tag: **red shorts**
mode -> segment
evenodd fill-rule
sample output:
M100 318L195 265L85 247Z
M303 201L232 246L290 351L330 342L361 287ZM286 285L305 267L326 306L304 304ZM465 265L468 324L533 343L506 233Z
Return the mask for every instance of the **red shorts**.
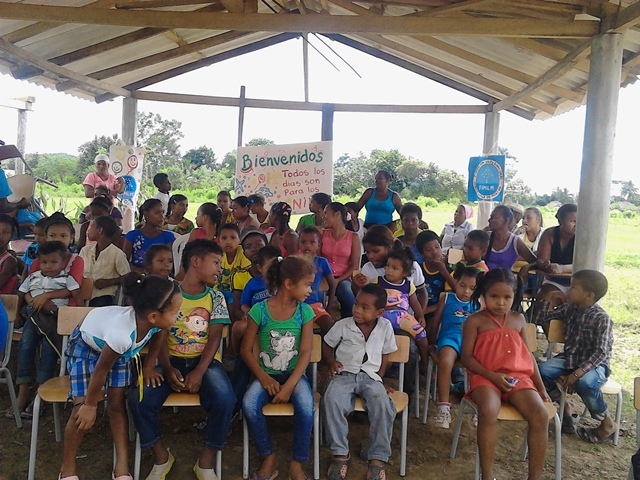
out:
M471 374L470 379L470 388L467 394L468 398L473 390L481 386L488 386L501 395L501 400L506 401L514 393L521 390L528 389L536 390L531 377L525 376L520 376L516 374L512 374L510 375L519 380L516 384L510 391L506 392L501 391L495 384L482 375Z
M309 305L312 309L314 313L314 316L313 321L315 325L315 323L319 317L327 315L329 315L328 313L321 302L316 302L318 303L309 304Z

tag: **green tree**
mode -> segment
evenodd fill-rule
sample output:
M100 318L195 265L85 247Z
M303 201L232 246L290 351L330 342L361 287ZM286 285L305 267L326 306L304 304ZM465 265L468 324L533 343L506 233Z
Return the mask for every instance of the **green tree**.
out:
M181 131L182 123L174 119L168 120L163 119L160 115L152 113L140 112L137 119L137 142L139 146L144 147L146 151L143 172L143 182L150 181L156 173L167 170L170 166L175 166L177 161L181 158L179 141L185 136ZM181 172L185 173L184 165L181 163ZM177 181L173 177L171 181Z
M79 161L77 157L63 153L57 154L37 154L28 154L26 159L28 164L32 169L35 176L60 184L69 184L78 183L78 178L75 174L78 168Z
M512 202L524 205L531 205L536 199L532 192L530 187L518 175L518 171L516 165L518 162L517 157L510 153L507 147L498 147L499 155L505 155L504 202Z
M111 146L116 144L120 141L117 133L115 133L111 136L95 136L93 140L84 143L78 147L78 161L75 173L81 182L88 173L95 170L94 163L95 156L100 153L109 154L109 150Z
M205 166L215 171L217 167L216 162L217 160L215 154L212 149L206 146L202 146L194 149L190 149L184 156L183 159L185 159L189 162L189 166L194 169L197 169L203 166Z
M255 146L274 145L275 143L271 140L266 138L262 138L260 137L261 138L257 138L250 140L247 144L246 142L245 146L250 147Z

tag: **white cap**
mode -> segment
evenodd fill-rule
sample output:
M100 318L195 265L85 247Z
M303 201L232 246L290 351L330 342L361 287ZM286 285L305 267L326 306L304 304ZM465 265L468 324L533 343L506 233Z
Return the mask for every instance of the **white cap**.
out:
M94 162L96 164L100 161L105 161L108 165L110 162L110 160L108 155L104 154L99 154L95 157Z

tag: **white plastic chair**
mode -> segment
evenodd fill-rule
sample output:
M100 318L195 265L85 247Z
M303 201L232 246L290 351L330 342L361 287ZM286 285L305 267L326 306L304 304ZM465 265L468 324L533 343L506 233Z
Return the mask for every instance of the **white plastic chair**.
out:
M18 311L18 295L2 294L0 298L7 313L9 323L2 361L0 364L0 383L6 384L8 389L15 421L18 428L22 428L22 422L18 406L11 372L8 367L10 361L14 324Z
M188 241L190 234L186 234L182 235L177 235L172 245L173 259L174 271L174 275L177 275L180 269L182 260L182 253Z
M636 411L636 426L640 424L640 377L636 377L634 380L634 407ZM634 480L633 466L631 466L629 470L628 476L628 480ZM636 427L636 440L638 448L640 449L640 433Z

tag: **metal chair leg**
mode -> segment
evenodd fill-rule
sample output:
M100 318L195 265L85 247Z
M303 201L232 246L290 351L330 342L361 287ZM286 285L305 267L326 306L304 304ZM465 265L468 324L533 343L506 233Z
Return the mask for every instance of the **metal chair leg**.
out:
M463 417L465 413L465 409L467 402L468 404L467 400L463 398L459 406L458 415L456 422L455 427L450 454L450 458L455 458L456 456L459 439L460 434L462 426Z
M135 438L135 442L134 465L134 480L139 480L140 476L141 458L141 452L140 437L138 433L136 433Z
M407 445L408 423L408 407L403 410L402 416L402 428L401 449L400 472L400 476L404 477L406 474L406 463Z
M434 367L434 362L432 358L429 358L426 375L426 389L425 393L423 409L422 418L422 424L426 424L428 419L428 410L430 395L431 393L432 375Z
M557 412L554 416L555 436L555 480L562 480L562 461L561 430L561 421Z
M414 396L415 414L415 418L420 418L420 403L419 399L420 389L420 357L419 353L416 357L415 375L414 384Z
M3 366L0 370L0 378L3 376L7 384L8 389L11 403L11 407L13 411L15 421L17 428L22 428L22 421L19 410L11 373L9 369Z
M314 458L314 479L319 480L320 476L320 462L319 458L320 454L319 452L320 436L320 425L319 412L320 408L318 407L314 412L313 438Z
M57 403L53 403L52 406L53 407L54 425L55 439L57 443L63 442L62 441L61 422L59 404ZM35 405L34 410L35 412Z
M621 418L622 410L622 391L617 393L616 414L615 420L616 422L616 429L614 435L614 440L613 442L615 446L619 446L619 435Z
M28 475L28 480L35 480L35 466L37 450L37 442L38 438L39 422L41 401L41 397L37 394L35 398L33 407L32 430L31 437L29 458Z
M222 451L218 449L216 457L216 474L219 480L222 480Z
M243 479L248 479L249 475L249 440L248 427L245 419L243 417L243 475L242 473Z

